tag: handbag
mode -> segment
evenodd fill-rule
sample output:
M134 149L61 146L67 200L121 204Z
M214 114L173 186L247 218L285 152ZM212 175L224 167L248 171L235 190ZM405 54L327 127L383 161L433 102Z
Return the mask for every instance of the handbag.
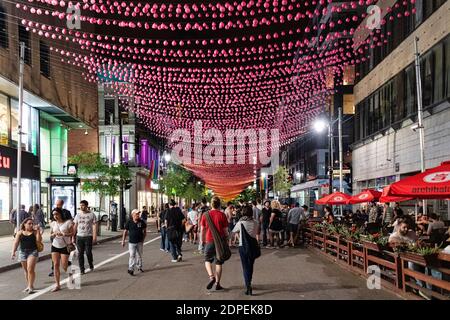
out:
M68 243L67 242L64 236L62 237L64 242L65 242L68 253L70 254L71 252L76 250L76 248L74 244L72 242ZM60 227L59 229L59 225L58 228L60 231L61 233Z
M42 252L44 249L44 245L43 245L42 241L38 241L36 238L36 244L37 250L38 252Z
M245 255L254 260L261 256L261 250L258 241L249 234L242 223L241 224L242 244L243 250L244 248Z
M231 255L232 254L227 242L219 233L212 220L208 212L205 215L210 231L212 234L214 241L216 252L216 257L218 261L223 262L224 262L230 259Z

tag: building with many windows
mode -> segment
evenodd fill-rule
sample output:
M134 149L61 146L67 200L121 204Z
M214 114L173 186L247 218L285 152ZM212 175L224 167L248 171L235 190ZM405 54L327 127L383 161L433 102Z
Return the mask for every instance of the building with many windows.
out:
M442 162L450 160L450 144L447 137L450 133L450 22L448 18L450 13L450 1L440 0L435 1L425 0L419 0L409 4L409 11L415 14L398 18L397 12L387 13L385 9L383 19L388 22L371 34L364 27L354 34L360 40L370 39L372 44L369 57L357 66L357 81L354 88L354 95L356 107L355 124L355 142L353 146L353 173L355 194L366 188L381 188L405 177L418 173L420 168L419 134L410 128L417 122L417 98L416 75L414 63L415 55L415 38L419 38L418 44L419 48L423 98L425 137L425 160L426 168L437 166ZM430 201L430 210L448 217L448 201ZM392 5L396 1L384 1L384 5Z

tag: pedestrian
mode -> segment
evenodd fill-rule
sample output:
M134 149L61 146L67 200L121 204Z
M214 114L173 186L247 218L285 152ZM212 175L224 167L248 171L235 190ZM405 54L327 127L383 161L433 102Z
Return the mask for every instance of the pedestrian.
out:
M80 272L81 274L85 274L84 257L85 251L91 271L95 270L94 269L92 247L97 241L97 220L95 214L89 211L88 206L88 202L85 200L81 200L80 205L81 213L76 216L74 220L74 232L73 243L76 239L76 242L79 254L78 256Z
M129 261L128 272L132 277L136 268L139 272L144 272L143 267L143 245L147 232L147 225L142 221L140 217L140 213L138 209L134 209L131 213L131 218L125 223L124 228L121 244L124 248L127 235L129 236Z
M390 207L390 203L386 203L384 204L383 217L383 225L388 226L393 222L393 209L394 208Z
M282 223L281 240L281 246L285 246L284 245L285 240L288 241L288 228L287 217L290 209L287 203L285 203L282 205L281 214L282 212L281 219Z
M221 210L221 201L219 197L215 196L212 200L212 210L204 214L201 221L201 225L203 229L202 238L203 243L205 243L205 267L209 277L209 282L206 289L211 290L215 283L215 290L223 290L220 283L222 272L222 266L224 262L217 258L216 248L211 228L214 227L217 231L225 243L227 242L229 236L228 229L228 222L225 214ZM215 262L215 272L213 272L212 262ZM209 218L213 225L210 227L208 222Z
M21 207L19 213L19 222L17 222L17 210L15 209L12 210L10 214L10 223L13 224L14 228L14 237L18 230L17 229L17 224L21 225L24 220L31 217L31 216L25 209L25 205L21 205Z
M54 219L51 223L51 231L52 245L51 250L52 260L54 268L54 276L56 285L52 292L55 292L61 289L60 284L60 264L66 273L68 266L70 252L70 249L73 245L71 241L74 233L73 230L73 223L71 219L65 220L62 219L63 214L61 208L54 208L52 214Z
M271 213L271 208L270 201L266 200L264 203L264 207L262 209L262 214L260 219L261 227L262 225L263 241L263 246L267 246L268 242L268 238L269 228Z
M61 211L62 219L63 221L72 220L72 214L67 210L63 208L64 205L64 201L61 199L57 199L56 204L55 202L56 208L57 208ZM48 276L50 277L54 277L54 266L53 261L52 259L51 271ZM53 213L50 217L51 222L52 221L56 221L54 219ZM53 238L54 237L50 236L50 241L53 242Z
M147 221L148 219L149 213L146 207L147 206L143 206L143 208L141 212L141 218L147 225Z
M252 203L253 218L256 223L257 223L256 238L256 239L259 245L260 241L260 237L261 227L260 219L262 212L262 207L257 205L260 204L260 199L259 199L255 200L257 201L253 200ZM259 204L258 201L259 200Z
M19 247L19 260L24 271L26 282L27 280L27 287L22 291L30 294L34 292L35 268L38 258L38 249L37 242L42 243L42 236L39 229L39 226L34 224L32 218L26 218L22 223L18 232L16 233L13 245L11 257L14 261L16 257L16 252Z
M334 219L335 221L334 215L331 208L332 207L326 206L324 210L325 211L324 222L324 223L329 224L334 224Z
M182 211L176 204L175 200L171 199L169 205L169 209L165 218L165 222L167 227L167 236L170 243L170 248L172 256L171 262L182 262L182 250L181 252L182 244L182 239L184 231L184 226L186 219Z
M170 244L168 240L167 233L167 227L165 221L166 216L169 209L169 205L170 204L166 203L163 210L160 213L159 219L160 223L161 241L160 246L160 250L165 252L168 253L170 249Z
M202 240L203 239L202 235L203 231L203 229L200 223L204 214L208 212L209 212L210 208L208 207L206 198L202 198L202 203L199 210L198 211L199 215L198 216L199 225L198 226L198 237L199 241L198 250L198 254L204 254L204 244Z
M43 211L40 208L39 204L35 204L33 207L33 209L31 217L33 220L34 225L37 225L42 236L45 228L45 219Z
M189 234L191 243L192 243L195 245L197 243L197 239L198 219L198 212L197 210L198 204L194 203L192 207L192 209L188 214L188 221L190 225L193 225Z
M225 214L227 219L229 231L229 233L230 235L234 227L235 223L234 218L235 220L235 212L234 214L235 209L232 202L228 202L225 210ZM229 240L228 246L229 245L231 248L233 245L233 236L231 236Z
M297 201L294 208L289 211L287 221L288 221L289 237L288 245L292 246L290 247L295 247L295 246L297 239L299 226L301 219L305 217L304 216L303 208L300 208L300 205Z
M252 280L255 260L260 254L259 244L256 238L258 230L258 223L253 217L253 208L249 206L244 206L242 212L242 218L238 221L233 230L233 233L239 234L239 250L243 273L246 288L245 295L252 295ZM244 237L249 237L251 238L244 239Z
M271 215L269 225L270 244L269 248L275 246L275 237L277 240L277 248L280 248L281 240L282 224L282 220L281 206L278 200L273 200L271 203Z

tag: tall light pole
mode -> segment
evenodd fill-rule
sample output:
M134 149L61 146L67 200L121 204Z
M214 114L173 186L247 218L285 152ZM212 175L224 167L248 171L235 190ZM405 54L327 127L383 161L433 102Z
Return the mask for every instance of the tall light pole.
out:
M415 36L415 61L416 79L418 110L418 124L420 152L421 166L421 172L425 172L425 141L423 119L423 112L422 89L421 73L420 62L420 55L418 47L419 38ZM423 206L424 214L427 214L427 205L426 200L423 200ZM417 211L416 213L416 221L417 219Z
M22 121L23 99L23 85L24 65L25 43L20 41L20 50L19 73L19 99L18 122L18 134L17 157L17 175L16 179L17 183L17 209L16 213L17 233L20 229L20 221L21 199L21 180L22 158Z

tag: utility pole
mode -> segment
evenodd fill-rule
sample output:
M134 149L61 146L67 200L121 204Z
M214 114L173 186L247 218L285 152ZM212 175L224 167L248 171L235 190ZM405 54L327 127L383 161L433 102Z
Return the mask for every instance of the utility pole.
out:
M418 37L415 37L415 59L416 81L417 92L418 112L418 125L420 145L421 172L425 172L425 141L423 119L422 82L421 79L420 56L418 45L419 39ZM423 212L426 216L427 212L427 205L426 200L423 200ZM416 221L417 219L417 211L416 213Z
M21 180L22 158L22 121L23 99L23 87L24 65L25 43L20 41L20 49L19 72L19 99L18 122L18 134L17 157L17 192L17 206L16 217L17 227L16 232L20 231L20 221L21 199Z
M120 201L119 199L120 207L120 220L119 218L120 224L120 229L124 229L125 225L125 221L126 217L124 217L122 213L124 206L124 188L123 183L120 183ZM122 122L122 115L119 106L119 157L120 161L119 162L121 166L123 162L123 154L122 150L123 144L123 140L122 133L123 135Z
M334 150L333 143L334 145L333 128L333 118L330 109L330 119L328 127L329 135L329 194L331 195L333 192L333 177L334 157Z

